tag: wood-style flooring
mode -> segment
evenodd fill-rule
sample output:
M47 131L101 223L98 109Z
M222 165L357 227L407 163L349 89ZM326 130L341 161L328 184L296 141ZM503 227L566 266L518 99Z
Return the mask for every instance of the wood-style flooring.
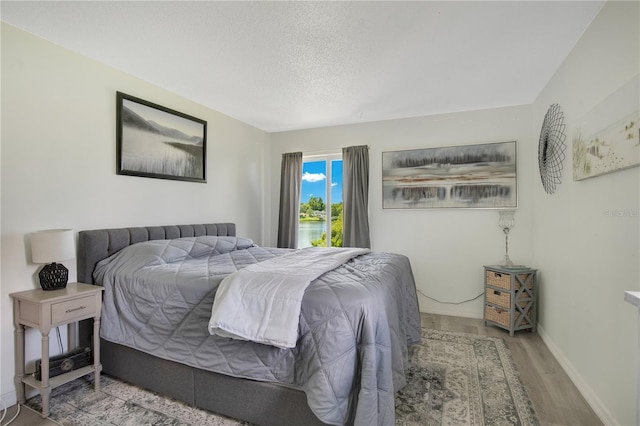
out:
M511 338L508 331L494 326L485 327L484 320L422 313L422 327L446 331L461 332L503 338L512 355L515 364L542 426L564 425L569 426L581 426L604 425L594 412L542 340L538 334L527 331L516 332Z
M21 406L19 415L14 421L10 423L10 426L52 426L59 424L48 419L43 419L40 414L25 406ZM3 421L2 420L2 425L6 425L9 420L13 418L17 410L17 406L13 406L8 408L7 412Z
M537 334L524 331L516 333L514 337L510 337L507 331L494 326L484 327L484 320L422 313L422 327L441 330L462 332L503 338L510 351L542 426L560 425L579 426L602 425L601 421L590 407L541 339ZM22 406L20 414L11 426L52 426L58 424L47 419L42 419L39 414L32 411ZM9 409L3 424L15 414L16 406Z

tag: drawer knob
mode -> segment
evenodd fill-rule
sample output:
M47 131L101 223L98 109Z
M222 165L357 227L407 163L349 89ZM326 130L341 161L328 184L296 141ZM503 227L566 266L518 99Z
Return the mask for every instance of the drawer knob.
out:
M71 309L67 309L65 312L65 313L69 313L81 310L86 309L86 306L82 306L75 308Z
M496 290L493 290L493 294L499 296L501 295L501 292Z

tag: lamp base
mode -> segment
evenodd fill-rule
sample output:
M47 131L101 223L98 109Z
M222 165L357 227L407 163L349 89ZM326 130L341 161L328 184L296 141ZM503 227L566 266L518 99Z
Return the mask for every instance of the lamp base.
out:
M526 269L526 266L522 265L517 265L512 262L507 253L504 257L503 262L500 266L506 269Z
M49 291L67 288L66 287L68 280L68 269L63 265L55 262L50 264L45 265L39 273L40 283L42 290Z
M528 269L528 267L524 265L500 265L502 268L507 269L519 270L524 269Z

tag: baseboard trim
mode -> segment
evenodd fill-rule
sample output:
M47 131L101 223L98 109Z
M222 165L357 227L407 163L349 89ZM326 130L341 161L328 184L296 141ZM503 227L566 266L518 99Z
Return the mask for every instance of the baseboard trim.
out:
M615 425L620 424L613 415L607 408L602 401L582 377L569 360L564 355L543 327L538 322L537 331L543 341L564 370L595 413L605 425Z
M479 319L483 319L483 313L471 312L464 312L452 310L440 309L432 309L430 306L429 309L422 312L426 313L430 313L440 315L452 316L468 318Z
M17 394L15 390L12 390L1 395L0 397L2 401L6 406L6 407L10 407L17 404Z

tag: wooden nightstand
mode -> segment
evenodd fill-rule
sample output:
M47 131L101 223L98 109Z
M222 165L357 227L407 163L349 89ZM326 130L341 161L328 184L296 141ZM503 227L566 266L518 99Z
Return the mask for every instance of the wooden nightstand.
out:
M80 283L69 283L65 289L46 291L39 289L24 291L10 294L14 301L15 351L17 398L19 404L23 404L25 400L25 385L38 389L42 398L42 417L46 418L49 414L49 398L52 389L77 378L95 372L95 390L99 391L101 366L100 362L99 333L102 297L103 287ZM94 318L93 341L93 365L82 367L49 379L49 332L54 327L68 324L90 318ZM24 331L25 326L39 329L42 335L41 380L37 380L33 375L25 376L25 352Z
M512 337L515 331L529 329L535 333L537 326L537 286L535 278L537 270L526 267L516 268L508 268L501 266L485 266L485 304L484 315L485 325L490 323L508 330Z

